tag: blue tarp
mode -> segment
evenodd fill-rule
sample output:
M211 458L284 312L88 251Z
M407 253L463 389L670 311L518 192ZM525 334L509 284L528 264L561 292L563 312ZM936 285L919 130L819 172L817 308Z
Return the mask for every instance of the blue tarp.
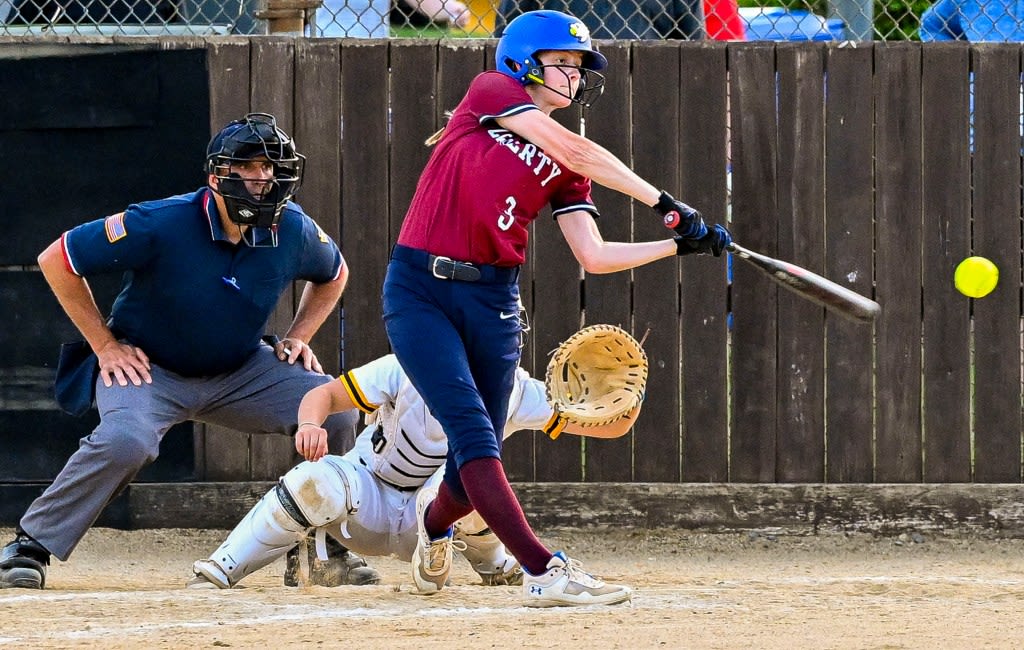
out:
M839 19L828 19L804 10L790 10L780 7L761 7L757 8L740 8L739 13L745 24L747 40L804 41L817 41L844 40L844 22Z

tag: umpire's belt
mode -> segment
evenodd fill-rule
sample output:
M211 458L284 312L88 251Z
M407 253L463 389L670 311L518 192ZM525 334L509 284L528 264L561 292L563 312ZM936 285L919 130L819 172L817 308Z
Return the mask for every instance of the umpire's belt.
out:
M427 270L436 278L447 280L455 280L467 282L503 283L513 283L517 281L520 267L504 267L476 264L454 260L448 257L432 255L425 251L396 244L393 248L391 258Z

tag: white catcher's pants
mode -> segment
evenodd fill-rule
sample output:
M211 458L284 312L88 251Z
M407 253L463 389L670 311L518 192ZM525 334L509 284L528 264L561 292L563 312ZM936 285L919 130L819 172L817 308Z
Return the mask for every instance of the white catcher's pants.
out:
M354 449L344 456L329 455L314 463L304 461L281 478L290 498L287 504L282 501L279 485L267 493L247 514L209 559L196 562L193 569L221 587L233 586L246 576L285 554L307 535L312 528L302 524L294 514L297 507L305 520L323 529L356 553L368 556L394 555L405 561L411 560L417 534L415 503L420 490L436 487L443 478L443 466L419 490L403 491L382 482L360 460ZM511 569L515 561L506 554L504 548L490 532L467 549L467 559L480 573L502 573ZM486 523L475 512L458 523L461 534L473 535L486 528Z

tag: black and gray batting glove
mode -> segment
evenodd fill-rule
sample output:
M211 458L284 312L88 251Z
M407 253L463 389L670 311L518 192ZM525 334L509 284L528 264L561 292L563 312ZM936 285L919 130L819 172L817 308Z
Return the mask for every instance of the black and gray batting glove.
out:
M677 248L677 255L698 254L709 254L719 257L732 241L731 233L723 226L716 224L709 229L704 237L697 239L690 239L679 236L674 237Z
M663 218L664 225L674 231L682 238L694 240L699 240L707 234L708 230L699 212L686 204L677 200L663 190L658 201L652 208Z

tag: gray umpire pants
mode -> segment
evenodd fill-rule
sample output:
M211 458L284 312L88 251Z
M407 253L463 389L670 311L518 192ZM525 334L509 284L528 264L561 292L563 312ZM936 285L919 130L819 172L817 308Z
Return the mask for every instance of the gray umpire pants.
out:
M85 438L49 488L30 505L19 526L63 562L67 559L104 508L146 465L157 458L161 439L172 426L190 419L255 434L295 435L298 404L307 391L332 379L306 370L298 363L291 365L278 359L270 346L264 345L236 372L211 377L185 378L155 365L151 366L152 384L105 387L101 378L97 380L96 401L101 420L96 429ZM342 454L353 445L358 415L355 411L330 416L325 423L331 445L342 440L344 448L330 448L331 453Z

